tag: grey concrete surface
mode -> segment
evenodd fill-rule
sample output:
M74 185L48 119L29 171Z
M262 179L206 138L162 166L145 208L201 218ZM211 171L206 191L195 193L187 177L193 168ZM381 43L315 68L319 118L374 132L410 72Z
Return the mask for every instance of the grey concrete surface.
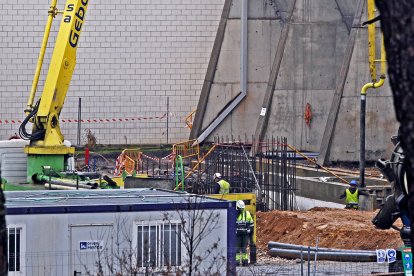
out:
M367 29L360 24L366 19L366 10L359 24L351 26L356 11L358 0L347 1L343 0L297 0L293 12L293 16L275 87L266 134L268 136L283 136L288 138L288 143L301 150L319 152L340 71L343 61L351 27L357 32L357 38L350 61L336 122L327 156L327 164L334 161L354 162L359 160L359 149L360 91L363 85L371 81L368 66L368 54ZM283 24L290 24L286 22L288 5L295 1L259 0L261 1L249 1L248 60L248 96L211 135L210 140L214 135L226 136L249 135L254 134L263 102L261 102L267 87L277 44ZM202 125L202 129L207 127L225 105L238 93L239 71L240 1L233 1L216 72ZM368 90L366 121L366 160L372 161L382 157L387 157L392 148L390 137L395 134L398 127L395 117L390 88L387 81L380 89ZM312 119L310 125L305 125L304 114L307 102L311 105Z
M296 182L297 188L296 195L305 198L318 200L336 203L340 204L344 204L345 200L339 198L342 193L349 187L349 185L337 182L335 180L331 179L327 181L323 181L318 177L297 177ZM377 190L383 191L384 187L367 186L367 190L369 191L369 197L361 196L359 197L360 203L360 208L363 210L374 210L378 207L377 200Z

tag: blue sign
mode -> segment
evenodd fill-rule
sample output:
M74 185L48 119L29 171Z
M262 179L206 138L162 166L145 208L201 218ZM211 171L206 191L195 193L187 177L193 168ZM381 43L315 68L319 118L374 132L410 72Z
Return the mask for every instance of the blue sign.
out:
M405 255L404 253L404 258L406 261L410 261L411 259L411 258L410 254L406 253Z
M90 251L103 250L104 248L104 244L103 240L91 240L89 241L79 241L79 249L85 251Z
M396 250L394 249L387 249L386 251L387 253L388 263L392 263L396 261Z
M377 259L377 263L384 263L386 259L387 253L386 255L386 251L381 249L377 249L376 251Z

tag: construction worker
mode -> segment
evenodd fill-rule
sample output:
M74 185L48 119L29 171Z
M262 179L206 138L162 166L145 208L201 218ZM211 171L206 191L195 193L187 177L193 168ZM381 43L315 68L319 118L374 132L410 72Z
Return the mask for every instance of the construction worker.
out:
M359 195L368 196L370 195L367 192L360 190L357 187L357 181L355 180L351 180L350 184L349 182L350 187L346 189L342 195L340 196L340 200L341 199L345 198L346 205L345 209L359 209Z
M222 179L222 175L219 173L215 173L214 176L214 181L216 184L213 191L214 194L228 194L230 191L230 185L226 180Z
M236 203L237 214L236 227L236 264L240 266L240 260L243 266L248 266L248 261L247 246L250 239L251 235L253 235L254 225L253 219L249 211L245 210L245 202L239 199Z

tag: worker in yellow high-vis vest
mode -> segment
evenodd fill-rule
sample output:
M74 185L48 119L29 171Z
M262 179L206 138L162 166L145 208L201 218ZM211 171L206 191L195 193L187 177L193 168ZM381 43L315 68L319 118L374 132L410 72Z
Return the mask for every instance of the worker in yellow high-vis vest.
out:
M351 180L350 184L349 182L350 187L346 189L342 195L340 196L340 200L341 199L345 198L346 207L344 208L349 209L359 209L359 195L368 196L370 195L368 193L357 188L357 181L355 180Z
M238 200L236 203L237 214L236 225L236 265L240 265L240 261L243 266L247 266L249 262L249 258L247 253L247 249L248 243L252 240L251 238L253 234L254 228L254 221L249 211L245 210L245 204L243 200ZM250 244L250 249L252 249L252 244Z
M223 179L221 174L219 173L215 173L214 176L214 181L216 184L213 191L214 194L229 194L230 190L230 185L227 181Z

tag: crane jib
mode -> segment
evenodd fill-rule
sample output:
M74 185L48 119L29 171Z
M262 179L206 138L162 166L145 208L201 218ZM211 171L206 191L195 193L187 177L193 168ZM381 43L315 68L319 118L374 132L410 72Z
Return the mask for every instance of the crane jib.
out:
M72 26L69 37L69 43L71 47L76 48L78 43L79 38L81 29L83 24L85 14L88 3L89 0L84 0L80 1L81 5L80 4L75 14L74 21L75 19L75 21ZM63 21L66 23L70 23L72 21L72 17L71 13L70 13L65 16L65 17ZM74 10L74 4L68 4L66 11L70 12Z

